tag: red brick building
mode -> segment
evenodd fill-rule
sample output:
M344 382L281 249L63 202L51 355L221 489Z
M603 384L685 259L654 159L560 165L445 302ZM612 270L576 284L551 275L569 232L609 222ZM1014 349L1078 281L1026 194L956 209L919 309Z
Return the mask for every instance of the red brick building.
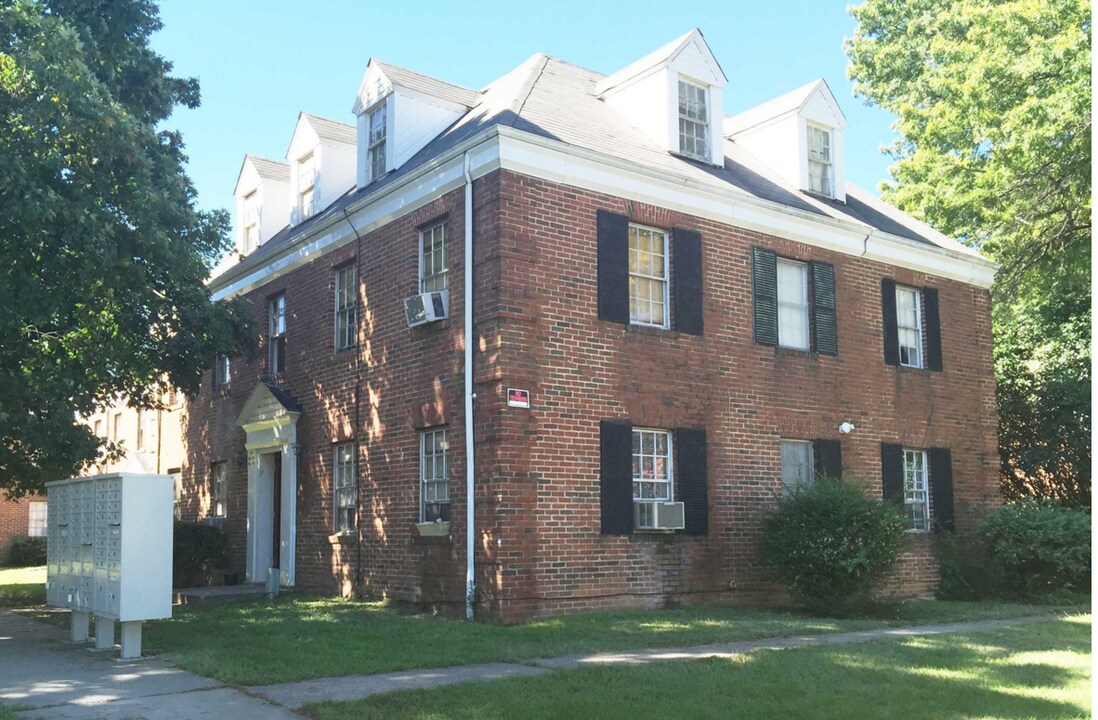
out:
M216 297L248 298L265 333L261 357L220 362L188 409L184 515L222 517L234 567L256 582L276 566L284 584L394 597L460 612L469 594L479 615L513 619L598 607L757 600L774 592L753 556L758 523L786 487L830 474L903 504L911 530L896 594L929 595L937 577L930 544L936 526L970 530L983 510L998 502L996 421L990 323L992 263L843 180L844 117L822 80L731 118L721 115L724 74L696 30L608 77L539 54L480 92L371 60L356 103L357 128L302 114L285 164L247 157L237 187L241 257L224 266L211 284ZM468 523L468 478L473 478L473 524Z

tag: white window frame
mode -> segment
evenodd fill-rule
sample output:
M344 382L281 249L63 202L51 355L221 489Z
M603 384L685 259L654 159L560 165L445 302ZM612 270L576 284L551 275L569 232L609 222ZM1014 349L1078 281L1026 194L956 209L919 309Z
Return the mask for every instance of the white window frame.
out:
M224 518L227 514L227 462L223 461L211 463L210 488L210 516L216 518Z
M932 525L929 480L929 470L927 452L923 450L904 447L903 452L904 496L904 510L905 522L909 532L930 532Z
M905 367L924 368L922 302L921 291L915 288L896 285L896 314L898 353L900 364ZM915 326L908 325L903 322L901 316L901 293L912 295L915 314ZM917 338L917 346L904 345L903 338L905 331L909 333L914 332ZM912 358L911 350L914 350L914 358ZM909 351L905 356L905 349Z
M831 129L813 124L806 124L806 147L808 182L808 191L828 197L834 197L835 191L834 184L834 143ZM826 154L814 152L813 147L813 135L819 132L824 139ZM815 177L819 178L820 186L814 187L813 182ZM813 167L818 168L818 172L814 174Z
M355 442L336 445L333 450L332 496L333 500L333 529L336 534L350 534L355 532L356 528L357 489L356 482L357 453Z
M428 516L427 509L428 504L450 505L449 471L450 466L448 428L432 428L420 431L420 521L427 522L437 518ZM441 441L441 445L437 442L432 443L436 449L441 447L441 452L427 453L428 438ZM443 514L440 507L437 517L441 518ZM438 469L441 462L441 471ZM447 510L446 515L450 514Z
M631 324L666 329L670 327L670 268L669 233L660 229L629 222L628 231L629 320ZM634 237L639 238L641 234L646 234L649 240L656 236L662 237L662 276L653 273L652 262L648 262L648 272L641 272L639 265L641 249L634 249L633 244ZM650 297L642 301L638 294L638 287L641 282L662 284L661 298L655 299ZM640 306L642 302L646 303L650 318L655 307L663 307L663 320L659 323L641 319ZM647 251L651 259L651 251ZM636 261L633 259L636 252Z
M815 462L813 442L811 441L788 439L782 438L779 445L781 466L781 475L783 494L787 495L792 493L798 486L812 486L815 482ZM804 477L791 477L792 473L785 463L786 457L785 448L795 446L807 456Z
M781 258L777 258L778 339L779 346L806 351L810 349L810 334L809 280L807 263ZM791 297L787 290L783 297L782 267L799 271L801 283L799 297ZM802 319L802 337L798 338L790 337L788 332L783 332L782 313L783 309L787 311L795 311Z
M679 151L684 156L708 162L710 154L711 131L709 115L710 93L708 86L679 76L678 81L677 108ZM701 94L700 100L688 97L691 89ZM701 147L700 153L698 149L699 143Z
M448 260L445 241L445 222L441 222L419 231L419 288L421 293L446 290L448 286ZM441 269L436 261L440 257Z
M315 184L316 172L314 152L310 152L298 159L298 210L302 221L312 216L316 212L315 201ZM306 169L308 173L306 178Z
M634 427L632 431L632 487L634 504L638 506L638 527L650 527L654 525L654 502L674 502L674 452L673 433L668 430L656 428ZM650 438L652 453L645 453L645 438ZM661 438L665 443L666 452L659 453L659 442ZM663 465L663 475L659 470L660 460ZM662 489L662 495L658 493Z
M367 138L366 169L368 177L368 182L373 182L385 175L387 168L387 142L388 130L387 103L383 102L375 108L367 113L366 124ZM378 122L374 124L377 117Z
M357 286L357 265L349 264L335 270L334 295L335 312L334 333L334 345L336 351L344 350L355 347L357 343Z
M217 389L224 389L229 387L231 382L231 358L228 356L221 356L216 359L214 370L214 387Z
M27 535L30 537L46 537L48 530L48 503L44 501L32 501L28 503L28 516Z
M285 293L281 293L270 298L268 304L268 373L273 375L284 370L286 365L285 351L286 323L286 312Z
M255 250L259 244L259 234L258 211L255 206L258 196L258 190L254 190L243 197L243 204L244 222L242 254L248 255Z

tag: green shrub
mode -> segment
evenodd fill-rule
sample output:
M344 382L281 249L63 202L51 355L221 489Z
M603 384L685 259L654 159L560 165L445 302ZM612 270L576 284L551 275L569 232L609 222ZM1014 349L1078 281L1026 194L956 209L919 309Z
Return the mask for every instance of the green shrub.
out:
M175 587L184 587L208 585L218 572L226 567L227 561L224 538L221 531L216 527L206 524L198 523L176 522L174 526L173 565L173 583Z
M935 553L938 561L940 581L936 593L937 599L956 601L974 601L992 599L1000 596L1002 587L1001 571L990 561L987 546L973 538L959 539L954 533L942 532L935 537Z
M987 545L993 562L1002 572L1005 591L1009 594L1026 598L1047 597L1066 592L1087 592L1090 586L1091 534L1089 515L1080 510L1063 507L1049 500L1026 500L1007 504L986 514L979 528L979 536Z
M774 570L795 601L814 612L836 615L846 615L863 608L871 602L874 589L881 577L894 568L899 556L904 536L904 522L899 510L893 505L866 497L860 488L847 483L823 479L811 486L801 488L779 502L778 507L764 518L759 547L759 558Z
M45 565L47 561L47 539L43 537L14 537L10 540L8 559L8 564L17 567L23 567Z

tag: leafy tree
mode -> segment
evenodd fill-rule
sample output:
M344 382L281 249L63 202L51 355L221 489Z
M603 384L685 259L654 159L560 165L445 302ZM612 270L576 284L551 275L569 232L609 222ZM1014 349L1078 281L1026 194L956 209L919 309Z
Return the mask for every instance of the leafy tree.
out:
M195 208L195 192L184 170L183 144L178 133L156 129L177 106L198 107L198 82L170 76L171 64L148 48L149 36L160 27L157 8L146 0L17 0L0 4L0 441L0 487L16 495L40 489L44 481L70 476L110 449L75 419L123 396L135 405L152 406L169 385L190 393L218 354L246 354L255 345L246 309L238 303L212 303L205 283L211 266L226 248L228 220L224 211L204 213Z
M1090 423L1091 6L1084 0L869 0L851 11L859 24L847 46L857 93L895 114L899 140L888 149L896 161L881 191L888 200L984 253L1002 265L993 294L1001 428L1000 439L1004 492L1011 497L1033 494L1089 505L1091 452L1088 430Z

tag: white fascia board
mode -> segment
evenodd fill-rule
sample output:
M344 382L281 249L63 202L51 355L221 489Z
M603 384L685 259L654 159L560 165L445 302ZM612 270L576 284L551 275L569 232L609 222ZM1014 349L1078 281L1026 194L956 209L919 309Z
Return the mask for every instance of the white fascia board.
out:
M991 286L997 265L990 261L883 232L855 222L810 213L763 200L732 190L726 191L686 178L673 176L618 159L505 127L500 127L500 164L502 168L560 183L638 201L731 225L746 228L853 256L865 257L986 288Z
M212 291L211 298L216 301L248 292L354 240L357 232L364 235L418 209L464 184L463 157L466 151L470 152L471 162L470 173L477 179L499 168L499 145L490 139L496 133L493 127L460 145L436 161L427 164L408 176L346 208L353 230L343 214L329 218L307 235L291 242L266 264L258 266Z

